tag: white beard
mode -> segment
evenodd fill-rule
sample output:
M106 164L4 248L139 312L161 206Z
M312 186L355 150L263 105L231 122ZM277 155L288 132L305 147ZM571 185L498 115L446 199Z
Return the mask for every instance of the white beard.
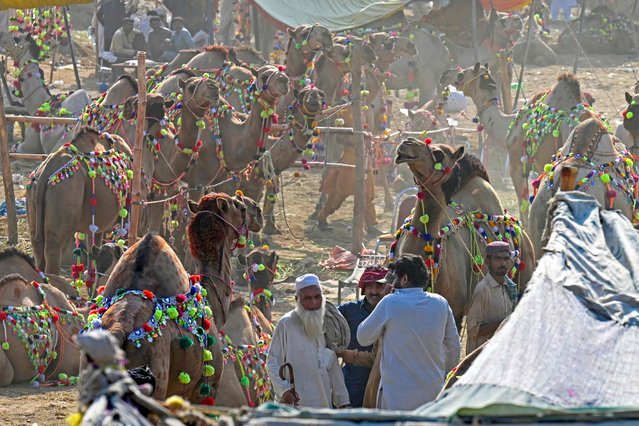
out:
M324 337L324 325L325 303L325 299L323 298L320 309L313 311L309 311L304 308L298 300L296 303L296 307L295 311L302 322L307 336L312 340L316 340L320 342L325 342Z

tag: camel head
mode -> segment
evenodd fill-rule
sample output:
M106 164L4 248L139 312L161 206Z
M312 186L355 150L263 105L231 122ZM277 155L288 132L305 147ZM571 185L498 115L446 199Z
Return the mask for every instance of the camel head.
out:
M624 118L623 121L623 127L632 135L633 145L628 147L633 156L639 155L639 94L632 95L627 92L625 94L625 99L628 105L622 114Z
M290 89L289 85L290 83L288 77L281 67L270 65L266 65L261 67L257 70L254 84L262 99L267 102L272 103L283 96L287 95Z
M476 63L474 67L470 67L463 69L452 69L444 72L440 78L440 87L446 87L451 84L464 93L464 95L472 97L476 99L481 99L478 103L475 99L478 108L485 102L493 98L498 98L499 93L496 82L490 73L486 65L482 67L480 63Z
M173 100L165 100L162 94L152 93L147 95L146 118L145 129L148 134L160 139L164 137L161 132L162 124L166 118L166 109L173 105ZM129 97L125 101L123 111L123 115L124 119L131 120L135 119L137 115L138 99L138 95Z
M73 145L81 152L87 153L91 151L106 151L112 149L125 152L132 159L132 153L130 148L122 137L105 132L101 132L89 126L83 125L76 128L71 144Z
M487 37L490 42L490 47L493 49L504 49L511 48L522 35L523 25L522 19L512 14L500 14L493 9L490 14L488 22Z
M220 88L218 83L212 79L201 77L192 77L185 80L179 79L178 84L182 92L185 106L197 117L201 118L213 106L218 105L220 97Z
M416 110L408 110L409 122L407 123L407 127L409 131L421 132L429 130L436 127L438 123L435 114L424 108Z
M262 211L258 203L251 198L243 196L239 191L233 198L243 203L246 207L246 211L248 219L248 224L247 224L249 231L254 232L260 232L263 226L263 218Z
M333 54L333 43L330 31L325 27L316 23L312 25L301 25L293 29L288 29L288 33L290 37L289 48L292 46L300 50L305 59L312 60L317 52L321 51L330 56Z
M394 33L379 32L369 35L367 38L368 43L376 54L378 61L377 65L383 64L387 66L394 62L397 58L407 56L413 56L417 55L417 50L415 44L407 38L398 36Z
M0 35L0 50L3 50L17 62L19 67L21 67L28 61L33 59L38 60L40 57L41 49L29 33L25 33L21 32L12 34L7 31L2 31Z
M97 281L96 285L98 286L106 284L109 276L115 267L117 263L127 249L126 247L115 243L106 243L101 246L92 246L91 253L96 263Z
M374 49L362 38L350 36L342 37L333 37L334 46L341 45L343 46L343 52L339 57L335 58L335 53L333 59L340 67L343 72L345 68L350 71L352 64L351 65L352 60L355 55L360 55L362 65L374 66L377 59L377 56Z
M246 257L243 253L238 255L238 260L240 264L246 268L246 276L250 284L250 303L255 305L264 315L270 322L272 318L271 311L274 299L273 299L271 287L277 273L277 266L279 258L275 251L269 250L267 246L253 249Z
M315 116L321 113L326 106L325 97L325 93L313 85L308 85L299 91L295 90L296 100L296 105L300 108L298 108L307 120L314 120Z
M464 157L464 147L460 147L456 149L444 144L432 144L429 138L423 142L413 138L408 138L401 143L397 149L396 154L395 163L398 164L406 163L413 174L415 182L420 186L439 185L446 181L456 163Z

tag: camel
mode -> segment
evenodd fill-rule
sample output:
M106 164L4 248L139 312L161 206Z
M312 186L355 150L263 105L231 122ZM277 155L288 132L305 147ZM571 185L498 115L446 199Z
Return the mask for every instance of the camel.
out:
M84 232L88 230L93 234L99 234L111 230L119 219L123 220L127 215L126 205L132 176L131 164L132 152L121 137L100 132L87 127L81 127L74 138L72 143L64 146L41 163L32 176L26 191L29 231L37 267L46 273L59 274L62 248L66 247L74 232Z
M84 319L69 302L61 291L51 286L34 282L30 283L19 274L11 274L0 279L0 329L4 330L1 336L3 349L0 353L0 387L33 380L44 381L49 378L58 379L62 373L66 375L78 375L80 352L71 340L71 336L78 333L84 324ZM39 339L34 339L33 335L40 335Z
M269 61L265 60L263 56L256 50L252 47L248 45L239 46L232 48L236 58L237 64L243 64L250 67L259 67L268 64Z
M170 395L179 394L188 399L206 404L213 404L212 389L216 389L223 369L220 341L217 337L219 328L227 322L232 291L231 270L231 255L234 248L245 239L249 229L256 232L260 229L261 217L249 217L244 199L219 193L213 193L202 197L198 203L190 202L189 208L193 214L188 225L190 250L197 264L196 276L189 277L176 255L162 238L156 235L148 234L125 252L114 269L89 318L90 328L102 328L111 332L124 350L131 368L148 364L156 379L155 399L163 399Z
M485 253L485 245L490 241L502 239L510 242L517 253L514 267L510 274L517 272L515 279L521 292L534 269L535 257L531 242L516 218L504 213L500 200L490 184L485 170L477 158L464 154L464 146L456 149L446 145L421 142L412 137L402 142L398 148L395 163L408 165L420 190L413 214L405 221L396 234L397 240L390 246L389 253L390 260L403 253L421 254L431 272L431 281L427 287L443 296L449 301L459 330L462 318L468 309L475 284L481 279Z
M199 137L203 142L200 152L200 161L192 167L183 179L189 186L218 184L228 178L228 172L238 172L242 170L261 153L265 151L266 141L270 124L273 120L273 115L277 100L289 92L289 78L277 67L268 65L260 68L253 87L260 94L256 93L257 101L246 118L232 113L227 103L221 102L221 106L213 110L211 119L213 124L200 131Z
M30 34L22 34L13 40L9 32L3 31L0 37L0 47L4 48L15 61L17 67L20 71L16 84L16 88L22 98L26 109L29 115L60 116L78 116L91 101L86 91L78 90L67 96L52 96L44 81L44 75L38 64L38 59L40 55L40 48ZM58 142L69 132L70 127L65 125L53 126L38 125L27 127L24 141L15 148L16 152L23 153L50 153L54 151Z
M246 275L250 285L250 294L249 305L253 306L260 310L269 323L272 319L272 310L274 299L271 286L277 274L277 265L279 258L275 251L270 250L266 247L261 247L252 250L247 256L242 254L238 255L238 260L240 264L246 268Z
M253 407L268 401L272 401L274 397L265 363L273 330L271 324L255 306L249 306L243 295L235 295L231 302L228 321L220 331L220 340L222 341L225 364L222 378L223 382L218 393L217 404L221 406L235 407L246 406ZM235 371L235 376L230 375Z
M170 62L148 70L146 73L147 78L157 84L173 72L179 69L201 52L195 49L186 49L179 51L177 56Z
M266 220L263 233L271 235L280 233L275 222L274 213L275 196L278 191L277 179L283 171L291 167L299 157L309 152L309 140L313 133L313 124L321 114L325 104L325 97L323 92L314 86L307 86L300 91L294 90L296 94L296 100L289 109L289 115L293 117L290 123L289 133L275 140L269 140L267 153L248 176L243 176L240 182L240 189L245 195L258 201L262 198L262 194L265 188L268 195L264 198L263 211Z
M30 282L34 281L51 285L66 295L69 300L73 302L79 301L80 297L77 289L70 284L64 277L50 274L46 275L37 269L33 258L26 253L14 247L8 247L0 252L0 278L13 274L18 274Z
M227 62L236 63L237 59L235 56L233 51L226 47L217 45L210 45L212 46L207 46L199 53L186 63L186 68L202 70L203 71L218 69L224 67Z
M627 105L626 109L623 114L623 120L622 125L617 127L614 134L630 151L635 159L639 154L639 119L637 118L639 113L639 87L639 81L635 84L634 95L632 95L625 91L625 98Z
M545 166L544 172L531 183L536 193L530 207L530 225L528 229L537 257L542 257L543 233L547 223L548 203L558 190L562 170L565 166L572 167L577 171L575 190L587 192L594 196L604 209L620 210L632 223L639 223L639 216L637 209L638 188L635 179L637 172L632 155L626 149L608 130L607 126L600 118L590 118L577 125L560 150L553 158L552 163Z

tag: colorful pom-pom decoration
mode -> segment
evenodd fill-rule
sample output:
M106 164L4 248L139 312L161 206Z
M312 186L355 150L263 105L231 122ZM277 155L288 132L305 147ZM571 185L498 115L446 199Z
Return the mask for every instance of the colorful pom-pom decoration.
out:
M193 345L193 341L190 336L182 336L181 338L180 336L179 342L180 348L184 349L188 349L189 348Z
M190 383L191 379L189 374L185 372L181 372L180 374L179 372L178 380L179 380L181 384L185 385Z

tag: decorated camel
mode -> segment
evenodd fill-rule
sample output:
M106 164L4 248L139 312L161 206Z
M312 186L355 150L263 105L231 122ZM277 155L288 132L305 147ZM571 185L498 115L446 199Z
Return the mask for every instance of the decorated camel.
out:
M81 127L72 141L47 158L32 174L26 193L30 236L37 267L46 273L59 274L62 251L75 232L89 232L99 238L95 241L99 246L101 233L110 231L118 221L124 221L128 214L127 200L133 173L131 167L132 151L121 137L100 132L87 127ZM121 224L120 231L125 228Z
M634 89L634 96L627 92L625 94L625 99L627 106L623 114L623 121L621 126L617 126L614 134L630 151L636 160L639 156L639 82L637 82Z
M0 327L3 331L1 336L0 367L0 386L31 381L43 382L52 379L67 382L78 373L80 354L71 338L84 326L84 319L69 302L61 291L51 286L34 282L29 282L19 274L11 274L0 279Z
M622 143L609 133L607 125L598 118L590 118L577 125L550 163L546 165L540 176L532 182L535 193L531 204L528 230L538 258L542 256L543 233L547 223L548 205L559 187L563 167L571 167L576 171L575 190L587 192L596 198L603 208L618 210L635 224L639 223L639 213L637 209L638 190L636 177L638 173L631 154Z
M277 266L279 258L275 251L270 250L266 246L254 249L246 256L242 255L238 255L239 264L246 268L245 275L249 282L250 293L249 300L249 305L260 310L269 323L272 319L272 309L274 302L274 298L272 290L272 284L277 275Z
M197 204L192 202L188 205L193 214L188 227L190 250L197 264L196 275L190 277L169 245L159 236L148 234L124 253L111 275L88 320L91 328L100 327L113 333L125 352L131 368L148 364L156 379L155 398L163 399L170 395L181 395L186 398L209 405L214 403L212 393L217 387L223 368L222 352L217 330L227 322L232 291L231 270L231 253L250 228L254 232L260 231L261 217L249 217L243 199L219 193L205 195Z
M397 150L396 163L409 165L419 189L418 197L412 216L408 217L396 234L397 240L390 247L389 256L390 260L403 253L421 254L431 273L431 282L427 285L431 290L440 294L448 300L459 329L463 316L468 308L475 285L482 278L486 243L496 240L508 241L515 252L514 267L508 274L513 276L521 293L534 269L535 261L534 252L530 241L517 219L505 213L496 193L490 184L484 168L477 158L464 154L464 149L424 142L409 138L401 143Z
M40 47L30 34L19 34L14 39L6 29L0 35L0 47L4 48L15 61L15 66L19 73L14 83L17 94L22 100L29 115L71 117L78 116L91 101L86 91L82 90L77 90L68 95L52 95L44 81L44 72L39 68ZM70 127L65 125L51 126L41 125L27 126L24 141L16 147L16 151L22 153L50 153L57 149L58 142L70 132Z
M479 120L496 147L500 151L507 149L510 157L510 174L518 197L522 221L526 223L529 204L528 176L532 170L540 172L562 145L566 137L579 122L598 115L585 99L593 99L586 93L581 91L579 81L571 74L561 74L556 85L551 89L536 94L515 114L504 114L498 106L496 85L488 70L477 64L472 68L467 68L461 71L451 69L442 76L442 81L454 83L465 94L472 98L477 108Z

